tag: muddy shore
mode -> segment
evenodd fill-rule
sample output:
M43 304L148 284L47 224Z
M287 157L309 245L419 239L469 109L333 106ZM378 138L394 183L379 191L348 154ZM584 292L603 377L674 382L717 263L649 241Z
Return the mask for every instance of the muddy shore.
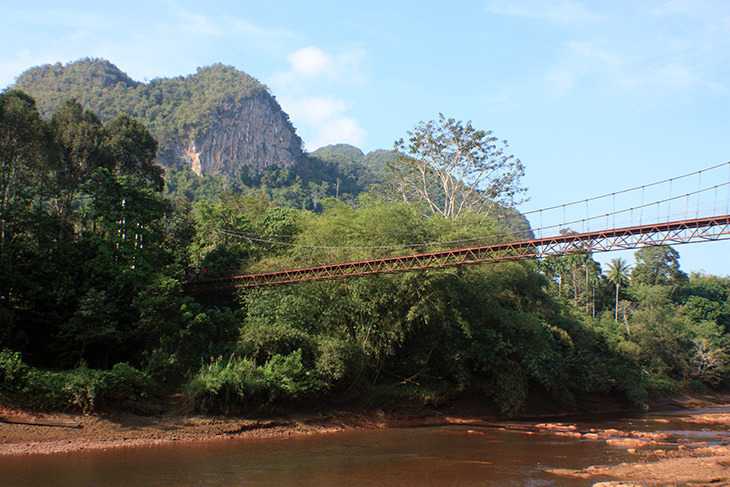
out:
M249 419L236 417L185 415L170 413L158 416L141 416L129 413L118 413L103 415L40 414L0 407L0 417L13 422L0 422L0 455L65 453L79 450L116 448L184 441L211 441L235 438L279 436L333 432L354 429L364 429L398 427L462 422L469 420L426 411L416 412L352 411L293 415L285 417L268 419ZM37 424L22 424L26 421L32 423L65 423L71 426L45 426Z
M353 429L365 429L494 421L499 417L470 408L454 408L446 410L415 408L387 410L333 411L301 414L269 419L255 419L174 414L170 413L157 416L141 416L129 413L117 413L98 415L42 414L0 406L0 455L50 454L92 449L107 449L187 441L222 441L228 438L262 437L327 433ZM552 472L558 476L596 479L595 486L702 485L730 485L730 445L669 445L660 438L649 438L630 432L603 431L579 432L572 425L562 423L550 413L545 421L535 420L535 434L567 435L589 439L603 439L613 446L625 448L636 457L636 461L612 466L592 466L583 470ZM651 405L653 411L699 408L730 404L730 395L699 395L674 397ZM698 414L689 416L690 420L709 423L730 429L730 414ZM616 479L608 482L598 481L607 478ZM530 411L529 417L540 416Z

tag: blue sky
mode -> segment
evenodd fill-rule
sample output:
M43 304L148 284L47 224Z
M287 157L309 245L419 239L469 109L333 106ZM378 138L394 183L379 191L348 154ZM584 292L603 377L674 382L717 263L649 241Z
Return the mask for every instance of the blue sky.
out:
M130 0L123 2L29 0L4 5L0 23L0 87L9 86L24 69L44 63L69 62L84 57L106 58L137 80L192 74L199 67L221 62L242 70L266 84L290 116L308 151L332 143L350 143L366 151L389 148L419 121L436 119L439 113L493 131L496 136L509 142L511 152L525 163L529 201L519 208L527 211L591 197L676 176L730 161L730 2L723 0L595 0L367 1L248 1ZM679 246L683 270L730 275L730 241ZM631 253L599 255L601 262L619 256L632 258Z

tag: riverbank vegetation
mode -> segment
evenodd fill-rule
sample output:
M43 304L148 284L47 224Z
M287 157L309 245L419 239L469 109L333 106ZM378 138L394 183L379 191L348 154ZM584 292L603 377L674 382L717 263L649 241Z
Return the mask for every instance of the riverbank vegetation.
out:
M380 407L404 402L439 405L467 395L505 414L517 413L535 396L563 409L574 408L584 397L623 398L641 406L652 396L687 389L724 388L728 381L729 278L681 272L677 250L663 246L637 250L634 265L618 260L603 270L590 253L481 266L305 283L281 287L191 295L180 292L182 281L495 243L512 231L530 231L526 221L513 210L523 166L495 145L482 161L502 161L502 193L482 195L465 180L444 197L432 192L436 179L420 186L422 199L376 179L387 163L379 160L377 170L354 171L342 179L344 163L300 168L300 176L275 170L253 179L243 175L235 191L214 179L207 188L182 170L171 170L174 189L163 195L164 174L154 163L156 143L143 125L125 116L106 123L71 100L49 119L41 118L31 97L11 89L0 94L0 401L14 405L55 410L91 411L117 407L153 412L169 406L169 398L181 394L181 406L208 413L261 414L325 404L356 404ZM386 161L407 169L398 173L400 189L417 166L402 140L403 158ZM440 123L460 134L474 134L457 122L441 118ZM324 191L317 171L325 171L334 183ZM473 205L475 196L499 201L500 205ZM429 143L417 129L409 143ZM301 174L311 174L305 186Z

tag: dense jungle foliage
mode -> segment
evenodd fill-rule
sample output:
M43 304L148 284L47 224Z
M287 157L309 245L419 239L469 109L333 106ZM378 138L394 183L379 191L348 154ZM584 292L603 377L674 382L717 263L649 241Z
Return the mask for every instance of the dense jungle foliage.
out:
M430 211L427 203L387 198L387 187L368 187L372 173L354 167L348 178L336 175L337 193L324 195L312 206L282 197L298 180L280 170L270 175L282 184L249 180L207 182L216 194L196 193L193 177L182 170L165 181L174 187L163 193L163 172L153 163L157 144L143 125L123 115L105 122L75 101L66 102L48 120L41 117L32 98L18 90L5 90L0 101L0 401L37 408L88 411L114 407L156 412L174 393L182 392L188 409L212 413L263 414L286 408L354 402L377 407L408 401L418 404L442 404L467 395L511 415L537 396L561 407L571 407L586 397L620 397L642 405L650 396L690 388L725 387L728 380L729 278L683 274L675 248L654 247L637 250L634 268L618 258L605 271L587 252L549 259L318 282L244 291L189 295L180 291L183 280L417 252L498 240L513 223L497 213L487 217L469 211L452 221ZM340 171L353 156L345 145L320 152L299 175L301 183L321 184L329 162Z
M376 192L376 185L384 185L387 179L387 164L396 160L397 156L393 151L379 150L366 154L355 147L345 144L338 144L319 149L303 157L297 164L283 169L275 166L269 166L260 175L253 177L248 171L247 166L242 166L232 178L223 175L215 176L208 175L198 176L187 166L168 167L166 171L164 195L171 200L181 196L193 202L215 199L216 195L225 192L235 195L257 195L264 196L278 206L321 212L323 200L331 197L355 205L358 195L369 189Z

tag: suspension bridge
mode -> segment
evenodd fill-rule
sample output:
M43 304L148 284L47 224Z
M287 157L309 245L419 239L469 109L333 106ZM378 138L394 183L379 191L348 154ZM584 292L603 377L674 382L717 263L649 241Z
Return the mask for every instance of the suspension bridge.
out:
M632 249L655 245L672 245L730 239L730 162L676 177L620 191L565 204L498 218L501 228L514 229L516 220L527 218L532 228L521 231L506 230L498 235L484 236L453 242L428 242L417 245L461 246L444 250L262 273L186 281L182 283L184 292L194 292L288 284L308 281L341 279L376 274L402 272L491 263L530 258L538 258L576 253L593 253ZM258 238L264 243L308 246ZM257 236L245 235L248 240L257 240Z

